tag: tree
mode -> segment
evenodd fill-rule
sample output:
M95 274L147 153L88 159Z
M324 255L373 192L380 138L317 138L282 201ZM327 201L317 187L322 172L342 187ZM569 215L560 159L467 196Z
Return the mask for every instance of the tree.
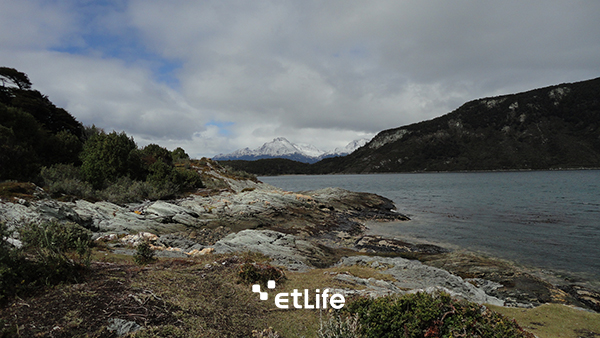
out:
M54 134L66 130L81 139L83 138L83 126L70 114L66 110L57 107L43 94L36 90L21 90L15 89L14 96L11 101L10 105L21 109L29 113L35 118L47 129Z
M171 154L167 149L156 144L150 144L146 146L141 150L141 155L142 159L146 165L150 166L159 160L172 167L172 158Z
M185 150L180 147L177 148L171 152L171 154L173 161L182 160L188 160L190 159L189 155L185 152Z
M129 175L134 177L138 174L140 166L140 158L137 154L137 147L133 139L128 137L124 132L118 133L114 131L108 134L102 132L92 136L84 145L80 157L82 161L81 171L85 180L92 184L95 189L101 189L107 181L115 180L116 178Z
M6 83L17 86L20 90L27 90L31 89L32 84L26 74L18 71L16 69L7 67L0 67L0 82L2 83L2 87L6 87Z
M48 134L30 114L15 108L0 104L0 180L8 179L27 180L33 179L39 171L40 161L39 155L43 152L44 147L48 142Z
M47 152L51 154L53 163L74 164L80 165L79 155L82 149L83 145L80 139L66 130L64 130L50 137L51 142L47 148Z

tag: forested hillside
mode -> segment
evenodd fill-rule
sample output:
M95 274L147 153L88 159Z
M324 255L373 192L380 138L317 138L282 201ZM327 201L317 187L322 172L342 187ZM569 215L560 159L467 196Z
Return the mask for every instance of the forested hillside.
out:
M290 174L294 166L299 174L403 172L426 171L562 169L571 168L600 168L600 78L581 82L558 85L515 94L475 100L464 104L453 112L434 119L380 132L371 142L347 156L322 160L309 167L287 164L283 173ZM254 165L235 163L236 168L261 175L271 173L265 170L256 171ZM261 167L267 167L266 161Z
M0 67L0 179L30 180L38 174L42 166L48 166L58 163L69 163L80 164L78 157L85 139L84 128L75 118L63 109L56 107L46 96L31 88L32 84L27 75L11 68Z
M199 174L191 166L189 157L181 147L171 151L153 143L140 149L131 137L122 132L106 132L94 126L84 126L65 110L54 105L47 96L32 88L32 84L27 75L12 68L0 67L0 180L6 186L10 181L32 182L45 187L55 198L68 196L92 199L108 199L116 202L173 197L185 191L201 187L202 183Z

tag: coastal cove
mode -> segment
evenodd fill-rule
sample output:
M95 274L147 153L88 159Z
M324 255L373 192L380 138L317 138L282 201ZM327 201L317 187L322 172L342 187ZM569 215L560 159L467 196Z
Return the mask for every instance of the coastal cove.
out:
M331 187L340 187L348 190L375 193L394 200L399 212L409 216L412 221L391 223L369 223L370 232L376 235L390 236L418 243L430 243L454 249L460 248L513 261L534 268L551 270L558 274L588 281L597 287L600 279L600 170L576 170L572 171L481 172L471 173L411 173L389 174L292 176L258 177L261 181L291 191L300 191Z
M463 250L450 251L435 245L414 243L374 234L375 226L397 228L400 223L423 225L420 213L428 214L407 203L397 203L380 195L331 187L309 191L291 192L258 181L255 177L239 176L211 161L193 161L189 166L200 173L207 187L173 200L146 200L120 204L104 200L90 201L65 195L55 200L42 188L30 183L6 182L1 186L0 223L13 234L2 239L18 259L31 246L29 233L44 231L42 239L68 232L80 244L82 236L89 246L90 261L73 267L82 271L77 280L33 289L34 294L7 295L5 305L0 307L0 336L21 332L21 336L69 337L95 332L94 337L109 336L109 331L134 330L136 337L160 336L161 332L183 336L249 336L251 332L279 331L284 337L315 336L323 323L318 311L275 311L277 304L262 301L255 293L254 285L264 277L277 281L277 294L291 290L325 290L344 296L350 309L365 296L392 299L412 299L416 297L439 297L456 309L467 306L471 317L494 326L507 324L520 332L525 328L540 337L556 337L552 332L572 331L571 337L580 337L579 332L599 333L600 293L580 280L566 280L562 283L554 283L519 265ZM20 277L11 279L19 285L33 288L34 282L16 264L24 261L10 260L8 266ZM364 179L372 183L386 176L356 176L359 182ZM412 194L405 199L418 200L415 190L404 189ZM388 182L381 182L391 190L403 191ZM413 209L412 220L402 213ZM527 317L541 312L543 319ZM87 259L77 252L74 260ZM131 318L130 313L142 313L141 317ZM446 311L440 308L439 318L444 318ZM562 311L559 320L553 319L557 311ZM496 317L509 311L510 317ZM37 270L46 271L43 262ZM517 337L531 337L529 332Z

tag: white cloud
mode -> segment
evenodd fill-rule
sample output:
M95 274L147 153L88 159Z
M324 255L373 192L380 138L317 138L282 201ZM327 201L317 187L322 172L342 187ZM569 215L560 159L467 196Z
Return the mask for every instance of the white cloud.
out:
M28 74L35 87L49 97L54 103L66 109L85 125L93 124L108 130L124 130L131 135L157 139L166 138L190 138L196 132L202 130L205 122L199 112L188 104L179 94L167 86L154 82L149 70L127 66L124 62L114 59L101 59L54 52L30 52L8 55L4 52L0 52L3 60L11 60L10 64Z

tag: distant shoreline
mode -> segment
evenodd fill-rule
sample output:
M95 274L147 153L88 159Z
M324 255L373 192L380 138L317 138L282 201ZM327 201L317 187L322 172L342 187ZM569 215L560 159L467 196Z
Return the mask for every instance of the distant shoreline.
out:
M508 172L537 172L560 171L587 171L600 170L600 167L584 168L561 168L539 169L500 169L478 170L469 170L447 171L427 171L393 172L380 172L358 173L338 173L316 174L291 174L269 175L257 175L257 177L266 177L289 176L316 176L339 175L377 175L400 174L425 174L448 173L485 173Z

